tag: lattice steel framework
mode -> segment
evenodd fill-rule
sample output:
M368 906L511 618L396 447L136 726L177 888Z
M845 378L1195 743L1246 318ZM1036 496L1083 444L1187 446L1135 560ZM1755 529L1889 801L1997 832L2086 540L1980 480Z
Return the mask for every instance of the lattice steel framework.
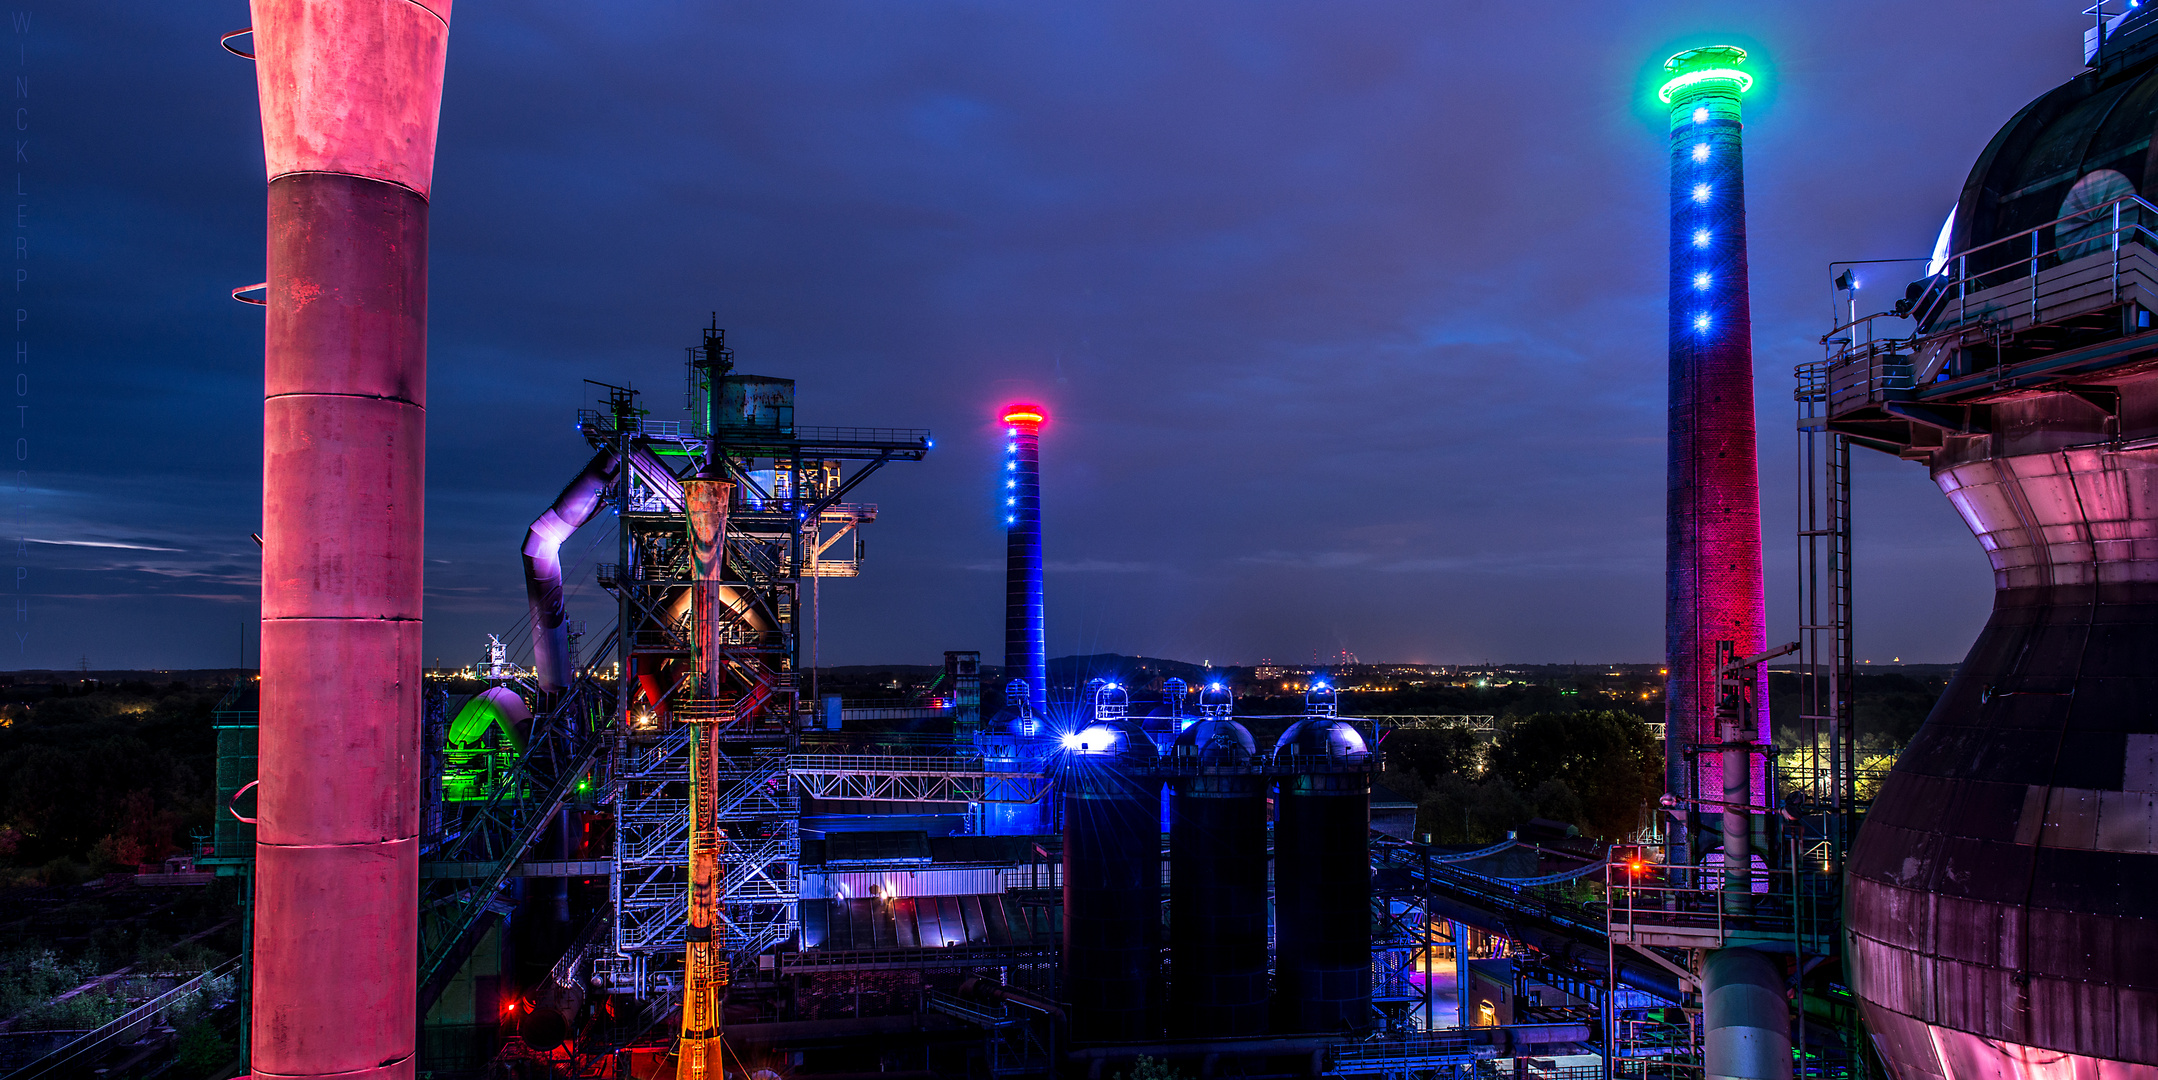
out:
M615 444L627 466L613 496L620 524L618 562L600 567L600 582L617 597L622 627L617 708L624 721L609 796L615 807L614 929L611 954L596 960L594 970L612 989L644 995L680 990L688 894L691 725L701 728L716 754L715 822L724 835L717 874L720 934L737 977L757 971L757 955L796 935L801 806L788 770L802 721L797 675L807 630L800 589L805 578L855 576L862 556L858 528L876 519L875 506L845 501L854 488L889 460L922 460L932 443L927 430L795 427L791 381L732 375L732 356L716 326L691 354L691 424L648 421L629 390L613 390L607 411L582 413L579 421L593 445ZM682 481L701 470L731 484L710 687L701 684L693 620L694 571Z

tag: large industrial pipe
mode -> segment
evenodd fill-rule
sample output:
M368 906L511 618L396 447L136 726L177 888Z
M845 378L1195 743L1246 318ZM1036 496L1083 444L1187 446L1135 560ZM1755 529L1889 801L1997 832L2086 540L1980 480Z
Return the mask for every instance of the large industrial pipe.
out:
M427 217L451 0L254 0L251 6L269 193L265 354L261 714L250 1062L257 1077L411 1077L414 1073L421 700Z
M1704 1033L1703 1042L1706 1080L1788 1080L1793 1076L1792 1045L1784 975L1780 965L1773 958L1753 949L1728 948L1709 953L1703 968Z
M1007 612L1005 665L1007 676L1027 681L1034 716L1048 716L1039 455L1039 433L1046 416L1039 405L1021 403L1007 406L1000 418L1005 428L1005 455L1002 493L1007 533Z
M621 472L621 456L611 447L602 447L553 502L531 525L521 549L531 618L535 673L542 690L557 694L568 686L570 678L563 575L559 552L563 542L595 515Z

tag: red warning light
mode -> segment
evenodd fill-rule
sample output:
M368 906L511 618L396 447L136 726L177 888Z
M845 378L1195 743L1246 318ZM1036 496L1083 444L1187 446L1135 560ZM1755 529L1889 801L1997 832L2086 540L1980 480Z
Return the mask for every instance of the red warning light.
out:
M1016 403L1006 407L1002 420L1008 425L1039 425L1045 421L1046 417L1040 406L1029 403Z

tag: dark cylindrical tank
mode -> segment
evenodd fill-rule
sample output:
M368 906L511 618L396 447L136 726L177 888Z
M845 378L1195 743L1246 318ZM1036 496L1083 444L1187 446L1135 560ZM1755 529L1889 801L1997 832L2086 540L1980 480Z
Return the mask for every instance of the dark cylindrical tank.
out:
M1284 733L1274 752L1279 786L1275 823L1276 975L1273 1014L1277 1033L1331 1033L1368 1030L1372 1023L1370 1000L1372 894L1368 854L1370 755L1361 734L1351 724L1325 715L1301 720Z
M1063 987L1071 1009L1071 1035L1076 1042L1131 1041L1157 1036L1160 1005L1161 901L1156 750L1136 723L1122 717L1098 720L1064 737L1057 773L1065 801Z
M1266 778L1257 767L1254 739L1240 723L1212 716L1186 727L1172 748L1172 787L1169 1023L1172 1037L1224 1037L1264 1035L1268 1024L1266 833Z

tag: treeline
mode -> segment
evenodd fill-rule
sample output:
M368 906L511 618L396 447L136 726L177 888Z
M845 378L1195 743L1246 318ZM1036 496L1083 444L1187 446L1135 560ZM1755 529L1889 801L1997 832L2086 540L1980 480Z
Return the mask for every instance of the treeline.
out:
M0 705L0 885L68 884L108 871L130 870L183 850L193 832L208 830L213 812L215 752L211 713L224 691L176 682L160 685L140 681L59 691L39 700Z
M1628 711L1596 710L1572 712L1547 712L1501 718L1496 736L1486 742L1465 728L1398 729L1388 733L1382 746L1385 765L1379 782L1419 805L1418 832L1441 844L1490 843L1535 817L1575 824L1584 835L1616 840L1641 826L1645 807L1652 807L1663 788L1662 749L1643 720Z

